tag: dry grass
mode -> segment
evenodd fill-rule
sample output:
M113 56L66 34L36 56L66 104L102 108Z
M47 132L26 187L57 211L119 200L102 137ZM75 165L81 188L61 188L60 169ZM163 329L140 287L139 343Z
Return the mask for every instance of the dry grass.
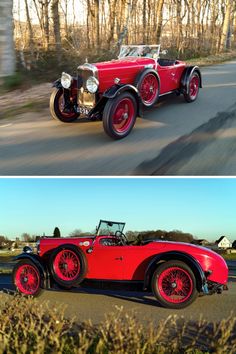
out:
M187 322L182 318L178 318L174 316L169 317L155 326L151 323L146 327L136 320L135 316L125 314L122 309L117 309L117 312L109 315L104 322L99 325L95 326L89 321L85 323L80 323L65 318L64 313L65 308L61 306L51 307L49 303L40 303L34 299L17 296L2 296L3 301L0 310L0 353L63 353L67 354L71 353L80 354L85 353L92 354L115 353L119 354L128 353L144 354L153 353L159 354L166 353L176 354L185 353L192 354L209 353L232 354L236 352L236 340L235 336L236 318L232 316L218 324L210 324L201 319L196 323Z

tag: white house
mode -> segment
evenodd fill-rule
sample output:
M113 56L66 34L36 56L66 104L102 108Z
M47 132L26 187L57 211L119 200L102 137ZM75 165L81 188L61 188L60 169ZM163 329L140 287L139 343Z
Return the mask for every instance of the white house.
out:
M232 244L229 239L225 236L221 236L216 242L216 243L218 247L218 248L223 249L225 249L232 248Z

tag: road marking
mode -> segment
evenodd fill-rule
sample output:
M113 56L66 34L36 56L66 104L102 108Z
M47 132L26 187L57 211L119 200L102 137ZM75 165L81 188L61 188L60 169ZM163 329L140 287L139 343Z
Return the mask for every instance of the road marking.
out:
M229 87L236 86L236 83L220 83L218 84L212 84L204 85L204 88L209 88L224 87Z
M0 128L3 128L8 127L14 124L10 123L9 124L1 125L0 124Z

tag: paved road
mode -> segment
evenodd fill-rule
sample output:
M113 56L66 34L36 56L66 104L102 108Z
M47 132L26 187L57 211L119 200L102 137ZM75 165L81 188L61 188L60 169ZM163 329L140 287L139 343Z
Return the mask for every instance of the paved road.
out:
M126 139L119 141L112 141L104 134L101 122L83 122L64 124L51 120L48 110L38 113L29 113L10 119L4 119L0 121L0 175L130 175L139 173L136 169L142 162L156 158L164 147L178 138L189 133L214 117L220 112L229 112L236 100L236 60L226 63L202 69L204 89L200 93L198 100L191 104L186 104L182 97L170 96L162 99L154 109L145 112L144 118L138 119L134 130ZM214 150L213 156L217 155Z
M179 316L183 316L187 320L199 321L198 320L202 314L205 320L218 322L232 313L236 317L236 286L235 277L230 277L229 286L229 290L220 295L215 294L211 296L204 296L200 297L190 306L182 310L170 310L159 307L156 302L152 294L136 291L108 290L85 288L79 288L72 291L61 291L52 290L43 292L38 299L40 302L49 301L54 304L64 304L67 306L66 315L74 317L75 316L81 321L91 319L93 323L98 323L103 320L105 314L116 311L116 307L123 307L124 312L135 312L138 319L144 323L151 321L157 322L161 319L166 319L167 316L175 314ZM13 289L10 281L10 277L1 275L0 278L0 290L4 288ZM0 302L6 295L0 292Z

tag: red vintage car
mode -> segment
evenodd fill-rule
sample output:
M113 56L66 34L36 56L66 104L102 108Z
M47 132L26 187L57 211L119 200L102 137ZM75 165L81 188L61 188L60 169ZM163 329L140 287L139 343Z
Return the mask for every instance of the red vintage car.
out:
M225 260L219 255L209 249L186 243L151 240L140 242L140 244L133 244L129 242L123 232L125 224L123 223L101 220L95 236L67 238L41 238L37 245L37 255L28 247L25 252L16 257L17 262L13 271L13 282L18 290L24 295L38 295L41 289L52 287L56 284L64 288L69 289L89 280L94 280L104 282L118 282L124 284L132 284L141 283L144 290L152 291L161 306L172 308L183 308L192 303L200 293L207 294L218 293L227 288L228 270Z
M97 119L102 120L105 132L113 139L121 139L128 135L134 126L137 116L142 115L142 106L151 107L158 101L159 97L175 92L178 95L183 94L186 101L191 102L195 101L198 95L199 87L202 87L202 80L200 71L197 66L187 66L185 62L177 60L160 59L160 45L130 45L121 47L119 58L111 61L92 64L86 63L78 67L78 77L73 77L63 71L61 78L54 82L53 86L55 87L50 99L50 109L52 117L63 122L71 122L75 120L79 117L86 117L92 120Z

